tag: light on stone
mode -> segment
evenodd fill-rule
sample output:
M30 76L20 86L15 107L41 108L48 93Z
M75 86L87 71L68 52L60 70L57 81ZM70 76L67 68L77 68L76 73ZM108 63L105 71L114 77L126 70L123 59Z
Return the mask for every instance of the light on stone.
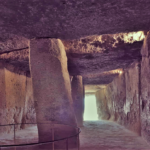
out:
M122 72L124 71L119 71L120 74L124 73Z

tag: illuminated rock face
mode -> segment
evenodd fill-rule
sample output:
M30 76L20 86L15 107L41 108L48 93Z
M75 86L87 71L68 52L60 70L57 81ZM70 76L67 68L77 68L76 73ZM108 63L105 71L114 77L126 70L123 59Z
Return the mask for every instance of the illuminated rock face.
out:
M145 40L143 46L142 50L141 51L142 55L141 70L141 129L142 135L149 143L150 139L150 134L149 130L150 122L150 57L149 59L150 51L150 35L149 33Z
M18 70L11 65L7 66L7 68L4 67L6 66L2 63L0 63L1 68L0 69L0 90L0 112L1 110L0 117L0 124L20 124L16 126L16 129L20 129L26 127L20 123L36 123L36 117L34 104L32 87L31 78L26 77L26 73L25 75L22 71ZM9 131L10 128L2 128L1 126L1 132L5 132Z
M72 94L73 102L73 106L77 121L77 125L81 127L82 125L83 127L83 121L84 105L84 90L83 85L82 76L73 76L72 83L71 81L72 89Z
M104 98L100 101L106 105L104 106L102 110L105 108L106 112L110 114L110 118L107 119L114 121L115 121L133 131L140 135L141 131L140 130L141 125L140 122L140 98L139 94L140 94L139 84L140 78L139 74L140 72L139 63L137 62L138 63L134 63L127 68L126 70L113 80L113 82L107 85L103 93L102 92L100 93L105 95L101 96L102 97ZM104 114L106 113L101 113Z
M67 59L63 44L60 40L56 39L34 39L36 40L31 40L30 45L30 61L31 73L33 84L33 90L36 110L37 118L37 123L44 123L42 124L38 124L39 138L40 141L45 141L49 140L53 138L52 135L51 128L52 124L56 123L72 125L76 126L76 122L72 107L71 87L69 73L68 75L67 64ZM65 131L65 129L63 134L62 131L63 133L63 127L62 130L58 136L62 137L66 136ZM47 125L43 124L47 122ZM74 131L71 132L74 134Z

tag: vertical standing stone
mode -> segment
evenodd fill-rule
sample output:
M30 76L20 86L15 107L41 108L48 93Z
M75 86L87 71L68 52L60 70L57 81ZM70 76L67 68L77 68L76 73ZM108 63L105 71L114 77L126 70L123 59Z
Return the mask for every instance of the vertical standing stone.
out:
M141 130L140 115L140 105L139 84L139 77L140 79L139 72L140 74L139 62L135 62L131 64L125 72L126 91L126 103L124 107L124 108L126 112L127 118L127 122L126 126L128 129L133 131L140 135L141 134Z
M109 114L107 101L105 93L105 89L100 89L102 90L98 90L95 95L96 97L97 110L98 114L98 117L101 121L101 119L104 120L108 120L110 118L110 114Z
M51 135L51 129L49 125L51 123L58 123L63 124L76 125L76 122L72 107L71 87L70 83L70 79L67 68L67 59L64 47L62 43L59 39L35 39L30 41L30 66L33 85L33 92L35 103L36 109L37 123L49 123L46 125L42 124L38 125L39 136L39 140L42 141L53 139L53 136L49 136ZM65 134L63 135L59 135L59 138L66 136Z
M25 103L26 91L26 76L22 75L18 73L13 72L5 68L5 87L6 97L7 115L7 124L18 124L22 122L24 107ZM18 125L15 127L19 129L22 126Z
M0 63L0 125L2 125L7 124L6 113L6 101L5 86L5 68L3 67L3 63ZM0 133L7 131L5 130L7 129L1 126L0 127Z
M73 76L72 83L72 89L73 105L75 113L75 114L77 121L78 126L83 126L83 121L84 105L84 91L82 79L82 76Z
M23 125L22 123L22 128L29 127L29 125L27 124L27 125L23 123L26 123L31 123L36 124L36 116L34 104L33 92L32 85L32 79L28 77L26 77L26 91L25 100L24 109L22 121Z
M142 56L141 67L141 98L140 102L141 106L141 110L140 114L141 118L141 133L144 138L145 139L150 143L150 112L150 32L148 32L148 34L145 39L144 42L141 52Z

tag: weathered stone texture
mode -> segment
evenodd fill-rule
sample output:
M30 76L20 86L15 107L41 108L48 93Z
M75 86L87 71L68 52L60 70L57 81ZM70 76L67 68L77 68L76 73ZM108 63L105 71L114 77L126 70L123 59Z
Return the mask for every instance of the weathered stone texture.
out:
M118 74L120 75L114 79L112 83L109 84L106 88L106 96L108 103L108 108L111 115L110 118L110 120L116 121L120 120L120 118L123 114L123 109L122 109L124 105L126 99L125 80L125 76L123 72L122 74ZM120 116L118 115L119 113L120 115Z
M86 36L92 35L96 35L117 33L135 31L146 30L150 29L149 25L150 23L149 17L150 17L149 9L150 5L150 1L148 0L114 0L80 0L81 1L73 0L53 0L49 1L45 0L28 0L24 1L20 0L4 0L0 0L1 5L0 7L1 11L0 16L0 25L1 33L0 38L7 38L8 33L25 36L28 38L39 37L47 37L65 39L75 39Z
M84 105L84 90L83 85L82 76L73 76L72 83L71 81L72 89L72 94L73 102L73 106L77 121L77 125L79 126L83 126L83 121Z
M5 86L5 69L1 63L0 64L0 125L7 124L6 111L6 101ZM7 130L3 127L0 127L0 133L4 131L5 130Z
M15 123L15 124L20 123L22 122L23 112L25 104L26 88L26 76L21 76L23 75L16 74L5 69L5 83L6 99L7 113L7 120L8 124ZM20 126L21 125L17 126L20 127Z
M37 123L41 123L43 124L38 124L39 140L41 141L53 139L52 138L51 126L56 123L73 125L77 125L76 124L75 116L73 111L72 104L71 87L69 74L67 68L67 59L63 44L62 43L59 39L33 39L30 43L30 63L33 86L34 99L36 103L35 108L36 106ZM58 133L58 136L62 135L66 135L64 129L64 133L62 134L63 131L63 127L60 135ZM72 134L76 133L72 129Z
M105 89L100 89L102 90L98 90L95 95L96 97L97 111L99 120L102 120L100 119L104 120L108 120L110 116L108 109L107 101L105 93Z
M26 77L26 92L25 101L24 110L23 114L22 123L36 123L36 115L34 101L33 92L32 83L32 79L28 77Z
M143 43L142 41L144 38L146 33L140 31L138 32L124 33L92 36L87 37L74 40L63 40L68 59L68 70L70 75L74 76L78 75L82 75L85 84L107 84L111 83L114 78L117 74L108 71L121 68L125 68L134 61L140 59L141 57L140 51ZM3 49L0 52L0 59L15 65L13 66L18 66L24 70L29 72L29 48L25 48L28 46L28 40L21 37L15 36L3 42L0 41L0 45ZM22 47L27 49L19 50L13 50L18 49Z
M31 72L33 84L33 90L37 108L37 120L40 124L41 123L52 121L58 122L65 123L75 124L74 116L72 111L71 104L72 106L71 88L69 75L67 69L67 58L65 52L64 47L60 40L54 39L40 39L38 40L31 40L30 45L30 58ZM67 112L69 111L70 113ZM52 113L54 112L55 114Z
M124 72L114 79L114 81L107 86L106 89L106 97L108 102L108 106L109 112L111 115L110 120L116 121L120 124L125 126L129 129L135 132L140 135L140 111L139 91L140 93L139 88L139 63L137 62L138 63L133 63L128 69L124 70Z
M136 64L132 64L129 69L127 69L125 73L126 89L126 103L124 109L125 112L127 116L127 125L126 125L130 130L134 131L140 135L141 133L140 113L140 86L140 64L138 63L134 63Z
M25 77L27 76L19 73L21 72L16 73L16 71L12 72L8 70L4 67L5 65L1 63L0 65L1 67L0 72L1 70L0 79L0 85L1 89L0 96L1 108L0 106L1 113L0 118L1 116L0 124L21 124L15 127L18 129L25 127L20 123L36 123L36 116L35 112L33 96L32 89L31 78ZM6 129L2 131L9 131L9 128L4 128ZM3 69L2 67L3 65Z
M29 57L29 49L23 49L25 50L15 51L8 53L0 54L0 59L3 60L8 61L6 62L15 61L20 62L25 61L26 63L26 65L28 65Z
M8 36L7 40L3 39L0 38L0 54L5 53L7 53L11 51L12 52L15 50L17 50L28 47L29 45L29 40L23 37L12 34L9 34L9 38Z
M141 52L142 54L141 71L141 104L140 102L141 108L141 133L144 138L149 142L150 140L150 56L149 58L150 50L150 34L148 34L148 35L145 39Z

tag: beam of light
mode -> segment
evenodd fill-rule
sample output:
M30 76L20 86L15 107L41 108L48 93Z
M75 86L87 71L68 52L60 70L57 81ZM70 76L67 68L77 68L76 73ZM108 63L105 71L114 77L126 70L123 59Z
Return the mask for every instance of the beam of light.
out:
M97 110L96 103L96 99L95 95L85 95L85 104L84 117L84 121L89 120L95 121L98 120Z

